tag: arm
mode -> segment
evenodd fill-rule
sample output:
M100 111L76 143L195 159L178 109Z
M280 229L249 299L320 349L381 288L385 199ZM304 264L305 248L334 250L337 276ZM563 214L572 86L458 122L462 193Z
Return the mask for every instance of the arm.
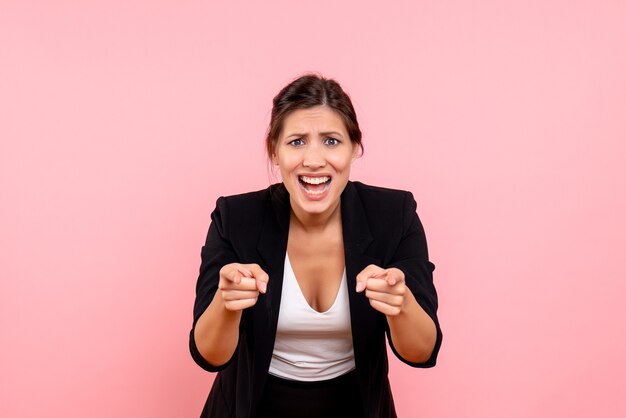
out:
M414 367L431 367L435 365L442 337L436 314L438 305L436 291L433 284L432 273L434 265L428 261L428 253L423 228L415 211L416 205L411 194L407 194L404 203L402 221L402 235L386 270L371 264L357 276L357 291L365 291L372 307L386 315L390 347L400 360Z
M239 328L241 317L241 311L228 311L225 307L220 291L218 290L209 306L200 317L196 323L193 330L193 338L198 352L204 360L215 368L220 369L227 364L229 360L233 355L238 343L239 335Z
M202 261L196 289L196 299L194 307L194 321L190 336L190 351L197 364L209 371L217 371L225 368L235 351L239 340L239 331L242 314L242 310L255 304L260 290L264 294L268 276L255 264L239 264L234 250L228 238L228 231L225 220L227 209L225 198L220 198L214 211L211 216L212 220L205 244L202 249Z
M433 352L437 338L437 329L433 320L416 301L414 296L410 291L406 291L403 303L398 314L386 316L389 327L390 337L395 351L403 358L412 363L425 363L431 356Z
M193 335L198 351L207 362L218 367L226 365L236 349L239 338L239 327L243 309L253 306L256 302L260 291L264 293L266 289L267 275L255 264L245 264L231 263L220 269L218 289L212 301L196 323Z
M400 358L410 363L425 363L432 355L437 338L437 329L433 320L419 304L405 283L405 276L403 272L396 268L383 269L375 265L370 265L360 273L357 279L357 292L365 290L365 295L369 300L372 307L385 315L387 320L392 348Z

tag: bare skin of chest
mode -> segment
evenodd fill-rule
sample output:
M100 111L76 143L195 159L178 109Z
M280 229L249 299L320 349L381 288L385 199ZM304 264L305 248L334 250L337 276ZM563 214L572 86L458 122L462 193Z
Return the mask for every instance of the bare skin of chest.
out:
M310 233L296 227L290 227L288 243L288 256L300 288L310 307L319 312L325 312L332 306L335 300L340 286L345 264L343 240L340 223L339 225L320 232Z

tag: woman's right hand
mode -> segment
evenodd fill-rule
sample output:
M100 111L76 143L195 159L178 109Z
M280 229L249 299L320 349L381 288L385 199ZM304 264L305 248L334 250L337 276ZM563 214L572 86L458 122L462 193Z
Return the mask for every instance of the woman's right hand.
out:
M260 293L266 293L269 276L262 270L258 264L246 264L232 263L224 266L220 269L220 278L218 287L226 309L230 311L240 311L255 305Z

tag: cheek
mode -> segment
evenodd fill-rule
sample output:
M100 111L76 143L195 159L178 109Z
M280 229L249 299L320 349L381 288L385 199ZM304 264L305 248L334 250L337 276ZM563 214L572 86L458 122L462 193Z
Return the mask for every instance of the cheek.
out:
M330 157L328 161L333 165L337 171L345 171L350 169L353 160L350 154L344 155L337 155Z
M294 170L298 167L299 163L297 156L293 155L283 155L277 160L281 173L287 174Z

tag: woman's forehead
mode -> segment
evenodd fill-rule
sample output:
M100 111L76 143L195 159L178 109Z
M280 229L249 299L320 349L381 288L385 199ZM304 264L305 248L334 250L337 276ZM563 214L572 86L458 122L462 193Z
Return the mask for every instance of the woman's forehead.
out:
M309 108L295 110L285 117L283 127L283 135L288 136L297 133L301 133L311 131L329 132L334 131L347 132L344 121L340 114L327 106L317 106Z

